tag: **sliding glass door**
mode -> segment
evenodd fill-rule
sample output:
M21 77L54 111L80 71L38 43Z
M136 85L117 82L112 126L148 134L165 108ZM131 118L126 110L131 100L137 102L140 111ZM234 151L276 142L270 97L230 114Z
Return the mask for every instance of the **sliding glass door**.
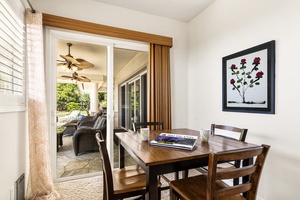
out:
M120 117L121 127L132 130L132 123L134 122L138 122L147 121L147 90L146 92L147 86L147 80L146 72L143 72L137 76L132 79L131 79L126 82L120 87L121 95L121 100L120 98L121 106L121 113Z

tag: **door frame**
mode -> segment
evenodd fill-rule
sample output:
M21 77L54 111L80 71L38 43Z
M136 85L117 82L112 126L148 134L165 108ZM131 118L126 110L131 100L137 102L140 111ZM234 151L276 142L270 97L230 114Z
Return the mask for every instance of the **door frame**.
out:
M115 47L133 50L144 51L148 51L148 44L143 42L132 41L121 39L105 37L98 35L94 35L82 32L78 32L50 27L44 27L45 55L45 71L47 75L46 77L46 92L48 108L48 117L49 125L48 129L50 146L50 152L51 166L52 178L54 182L69 180L98 175L101 173L99 172L60 178L56 178L56 145L57 141L56 134L56 79L57 75L56 68L56 60L57 58L56 43L58 39L70 40L101 45L107 47L107 146L112 166L113 166L114 157L113 148L113 126L114 120L113 101L114 65L113 60L114 62L113 52Z

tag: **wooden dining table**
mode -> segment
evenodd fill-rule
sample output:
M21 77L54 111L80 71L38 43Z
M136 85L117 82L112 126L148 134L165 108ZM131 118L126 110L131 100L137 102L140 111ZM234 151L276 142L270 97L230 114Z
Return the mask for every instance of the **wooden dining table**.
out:
M146 173L146 183L148 191L148 199L153 200L158 199L158 183L157 179L158 175L166 174L173 172L182 171L208 165L209 152L218 152L257 147L258 145L240 141L220 136L211 136L208 142L202 142L198 139L197 143L192 150L177 149L168 147L154 146L150 144L151 140L161 133L168 133L199 136L199 131L188 129L172 129L170 130L151 130L150 133L149 141L143 141L139 133L133 132L124 132L116 133L116 135L119 139L119 167L121 168L125 167L124 152L125 154L125 149Z

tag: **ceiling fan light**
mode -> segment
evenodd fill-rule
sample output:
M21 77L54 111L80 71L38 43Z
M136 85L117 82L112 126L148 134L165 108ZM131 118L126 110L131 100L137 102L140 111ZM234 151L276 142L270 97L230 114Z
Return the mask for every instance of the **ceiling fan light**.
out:
M76 72L78 69L78 67L76 66L72 66L72 71Z
M68 68L66 65L63 65L62 68L65 72Z
M72 83L77 83L77 80L75 79L71 79Z

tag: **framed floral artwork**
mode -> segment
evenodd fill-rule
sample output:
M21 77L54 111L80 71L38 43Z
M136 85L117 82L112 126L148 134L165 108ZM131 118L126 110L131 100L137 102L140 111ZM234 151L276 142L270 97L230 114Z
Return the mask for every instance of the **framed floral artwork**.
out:
M236 112L263 113L268 114L275 114L275 40L265 43L227 56L222 58L223 70L223 111Z

